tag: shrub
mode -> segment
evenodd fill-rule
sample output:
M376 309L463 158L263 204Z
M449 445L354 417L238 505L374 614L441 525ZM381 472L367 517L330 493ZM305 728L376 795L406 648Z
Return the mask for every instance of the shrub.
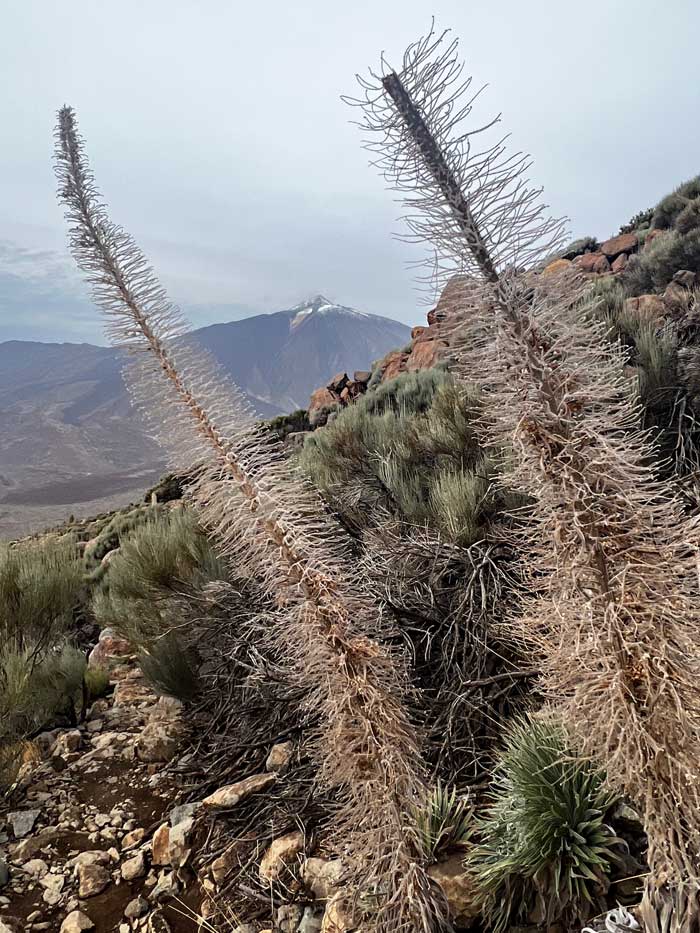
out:
M26 645L35 648L59 641L69 627L81 598L83 586L83 576L76 546L71 540L58 543L34 544L0 548L0 646L11 646L21 651Z
M57 714L65 714L72 723L76 721L76 700L81 693L86 663L84 654L76 648L66 645L38 656L35 649L5 649L0 659L0 721L2 725L2 738L6 741L12 741L30 734L53 720Z
M91 666L86 668L84 675L84 679L88 700L91 701L104 695L108 691L110 680L109 672L104 668L100 666Z
M600 245L596 237L586 236L573 241L563 250L557 255L561 258L572 260L575 258L588 252L594 252L598 250Z
M439 780L424 807L417 811L416 818L419 845L426 860L434 863L442 854L467 845L471 838L474 819L474 811L468 799L457 794L456 787L448 790Z
M622 276L626 295L638 295L650 292L660 292L669 284L675 273L681 270L700 272L700 229L693 229L685 236L674 230L655 238L641 253L631 256Z
M700 196L700 175L682 184L673 192L661 200L654 210L651 225L653 229L670 229L689 202Z
M303 409L299 409L289 414L281 415L264 423L265 427L281 441L284 441L289 434L297 432L308 431L311 429L307 411Z
M161 504L131 507L116 513L102 528L90 545L85 549L84 556L87 569L91 572L90 582L98 584L104 575L104 570L100 564L105 555L120 546L122 540L146 522L154 520L158 516L164 514L164 508Z
M488 812L478 825L482 840L468 854L468 863L480 890L485 914L496 933L503 933L509 926L527 922L550 924L559 923L570 930L601 908L619 841L605 821L616 799L605 786L603 774L586 761L575 758L567 744L562 728L556 723L539 718L520 719L510 727L503 752L496 767Z
M700 197L696 197L686 205L676 218L674 226L679 233L684 235L697 228L700 227Z
M197 662L193 651L182 643L175 632L169 632L156 639L143 649L139 655L139 662L144 675L156 692L185 701L192 700L199 691L200 685L197 670Z
M187 699L194 694L194 656L187 639L194 640L191 628L192 602L199 588L210 581L226 579L225 565L215 555L205 535L190 512L181 508L174 510L154 513L148 521L138 526L125 538L110 564L109 574L93 598L93 609L96 620L101 627L109 627L130 641L138 651L144 673L159 691ZM183 637L173 634L179 630Z
M477 395L459 389L445 371L427 371L403 374L378 387L338 414L334 422L308 436L299 457L302 467L351 526L367 528L388 512L398 519L417 526L426 525L439 532L446 540L466 547L481 537L492 516L498 512L502 499L490 482L492 466L480 449L472 423L479 409Z
M644 229L649 227L651 223L655 208L652 207L639 212L631 218L628 222L620 227L619 233L622 234L633 232L639 233L640 229Z

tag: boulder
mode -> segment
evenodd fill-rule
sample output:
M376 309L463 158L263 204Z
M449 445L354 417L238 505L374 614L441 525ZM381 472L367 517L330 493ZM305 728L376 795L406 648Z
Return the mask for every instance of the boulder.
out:
M430 866L427 871L429 876L440 886L447 900L452 919L459 928L469 928L479 916L480 911L477 905L478 899L474 879L464 870L464 855L458 853L445 860Z
M630 253L636 250L638 243L638 239L636 233L626 233L610 238L601 245L600 252L608 258L613 259L623 253Z
M412 372L429 369L433 367L445 357L445 349L447 345L443 340L434 339L416 342L406 362L406 371Z
M548 276L560 274L570 269L572 262L568 259L559 258L549 263L544 269L542 273L544 276Z
M234 784L223 786L202 801L203 808L210 810L227 809L233 807L252 794L264 791L276 781L275 773L266 773L251 776Z
M66 916L60 928L60 933L82 933L93 930L95 926L89 916L79 910L75 910Z
M654 294L647 294L636 297L632 297L625 300L625 310L629 313L645 319L655 321L661 324L666 314L666 307L661 297Z
M428 328L424 326L419 325L415 326L411 330L411 339L415 340L418 338L428 330Z
M111 628L104 628L101 633L99 640L90 653L88 660L88 667L101 667L109 670L116 664L133 654L132 645L125 639L120 637Z
M371 376L371 371L355 371L353 375L353 381L361 385L365 386L369 383Z
M314 391L311 396L307 413L310 424L314 427L318 426L323 420L324 414L330 409L334 408L337 403L337 399L325 386Z
M627 258L627 254L623 253L618 256L615 259L612 263L611 269L614 274L618 274L622 272L626 268L628 260Z
M405 370L405 363L407 356L402 350L391 351L391 352L384 357L380 364L382 375L382 381L385 382L395 377Z
M286 772L291 762L295 745L290 741L273 745L266 760L266 767L267 771L282 774Z
M581 270L588 273L603 274L610 271L610 264L607 257L601 252L592 252L581 255L576 258L575 263Z
M96 895L102 892L111 882L111 877L108 871L100 864L83 864L78 866L77 872L79 881L78 896L81 898L88 898Z
M259 868L259 875L262 880L270 882L277 880L284 867L296 857L304 849L304 835L298 831L294 831L276 839L274 839L262 858Z
M341 372L343 373L338 373L331 378L327 384L329 391L335 395L339 395L346 386L349 380L347 373Z

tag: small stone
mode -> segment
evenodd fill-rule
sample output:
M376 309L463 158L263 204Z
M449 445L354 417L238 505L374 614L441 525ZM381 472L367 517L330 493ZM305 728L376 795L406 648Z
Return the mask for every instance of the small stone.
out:
M178 868L185 864L190 852L188 845L189 837L193 824L193 819L189 818L179 822L176 826L171 828L169 832L169 861L173 868Z
M60 933L83 933L94 929L94 924L90 918L84 913L76 909L68 915L64 920L60 929Z
M86 850L78 854L65 862L65 868L70 870L93 865L106 865L110 860L109 854L101 850Z
M266 771L284 774L288 769L292 759L294 748L293 742L287 742L275 744L271 749L266 761Z
M107 870L102 866L98 864L83 864L78 866L78 873L79 885L78 894L80 898L86 898L94 896L102 892L111 883L111 877Z
M469 926L479 915L478 898L473 876L464 870L464 856L458 853L443 861L428 867L427 873L442 889L447 900L451 916L458 927Z
M21 838L28 835L32 830L37 819L41 812L38 808L33 810L16 811L8 814L8 820L12 827L15 838Z
M138 896L128 903L124 911L124 916L129 920L137 919L144 916L149 911L149 903L144 897Z
M65 883L65 878L63 875L51 874L41 879L40 883L44 887L43 900L50 906L54 906L59 903Z
M317 900L329 900L340 888L343 872L343 862L339 859L330 860L316 857L306 859L301 868L301 876L305 884Z
M281 872L287 863L293 860L304 848L304 835L298 831L294 831L276 839L272 842L262 859L259 868L259 875L261 879L270 882L279 878Z
M196 801L174 807L169 814L169 819L171 827L175 827L180 821L194 816L201 807L202 806L201 802Z
M152 864L156 866L165 866L170 864L169 844L170 834L170 828L167 823L163 823L158 828L153 835L152 844Z
M0 933L17 933L16 928L10 926L4 921L0 919Z
M126 833L122 839L121 844L122 850L127 850L136 846L142 841L145 835L145 828L139 827Z
M351 903L342 894L338 893L328 902L323 917L321 928L321 933L347 933L357 929L357 925L352 908Z
M148 723L143 730L136 743L137 755L141 761L153 763L166 762L173 758L182 742L181 728L170 722L155 721Z
M177 880L174 873L161 872L157 882L150 895L151 901L158 902L167 900L176 896L178 892L178 887Z
M226 878L232 867L237 864L237 846L233 844L211 863L210 868L212 878L217 884L221 884Z
M275 775L271 773L254 775L234 784L223 786L202 801L203 806L208 809L226 809L234 806L254 793L262 792L274 783L276 779Z
M121 876L126 881L132 881L138 878L143 877L146 873L146 866L143 853L139 852L134 856L123 863L121 867Z
M82 735L80 731L76 729L60 734L54 746L53 751L53 755L67 755L78 751L82 742Z
M24 864L22 867L23 871L30 875L39 879L43 878L48 873L49 867L47 863L42 859L32 859Z

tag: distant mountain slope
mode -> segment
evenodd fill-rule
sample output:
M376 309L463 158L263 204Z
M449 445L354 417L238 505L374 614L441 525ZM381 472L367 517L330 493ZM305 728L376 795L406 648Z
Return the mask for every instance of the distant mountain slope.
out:
M307 406L310 394L337 372L368 368L372 361L382 356L389 350L405 344L410 337L410 329L399 322L334 304L319 295L288 310L268 315L259 315L230 323L212 325L193 332L198 340L213 353L247 393L283 411Z
M133 410L122 380L120 354L112 349L85 344L47 344L25 341L0 342L0 535L23 524L16 510L53 506L75 506L116 494L142 491L165 467L163 453ZM410 328L395 321L338 306L318 296L292 309L193 330L193 336L215 355L247 395L254 409L264 418L305 406L312 391L339 370L362 369L391 349L407 342Z

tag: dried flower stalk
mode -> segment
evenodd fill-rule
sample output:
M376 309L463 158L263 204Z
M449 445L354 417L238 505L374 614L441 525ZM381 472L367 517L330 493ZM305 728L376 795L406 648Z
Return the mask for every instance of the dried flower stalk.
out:
M106 315L112 345L128 350L133 358L129 382L138 405L156 426L158 435L177 465L205 464L189 492L205 526L211 530L222 552L235 559L237 571L261 578L286 612L276 634L282 651L307 686L308 706L323 722L315 742L322 784L337 791L339 802L335 823L337 845L352 862L356 895L372 894L373 926L382 931L434 931L446 927L444 902L432 887L417 857L412 820L415 803L427 797L418 739L406 709L407 681L404 658L386 647L381 614L346 568L351 566L343 531L326 513L316 492L291 470L278 444L258 428L240 393L210 356L186 342L187 322L169 300L133 239L110 221L89 168L72 109L65 107L59 112L55 155L60 199L65 206L73 255L92 287L94 299Z
M523 271L543 259L562 236L562 222L546 219L537 192L523 180L529 162L522 156L508 158L501 143L474 155L472 134L459 127L471 108L470 79L463 82L454 42L441 52L443 37L432 34L408 49L400 74L387 66L363 82L363 127L388 182L408 195L410 229L435 247L446 274L452 277L448 303L457 373L482 387L486 410L481 429L485 442L515 452L507 483L532 496L537 504L527 543L532 553L533 600L528 614L512 621L520 637L543 657L544 685L575 733L581 750L604 764L613 785L631 796L641 810L649 840L649 865L643 916L650 932L700 929L700 673L697 520L686 517L668 486L656 480L652 448L641 428L638 407L623 374L623 358L595 325L579 320L580 282L575 275L545 276Z

